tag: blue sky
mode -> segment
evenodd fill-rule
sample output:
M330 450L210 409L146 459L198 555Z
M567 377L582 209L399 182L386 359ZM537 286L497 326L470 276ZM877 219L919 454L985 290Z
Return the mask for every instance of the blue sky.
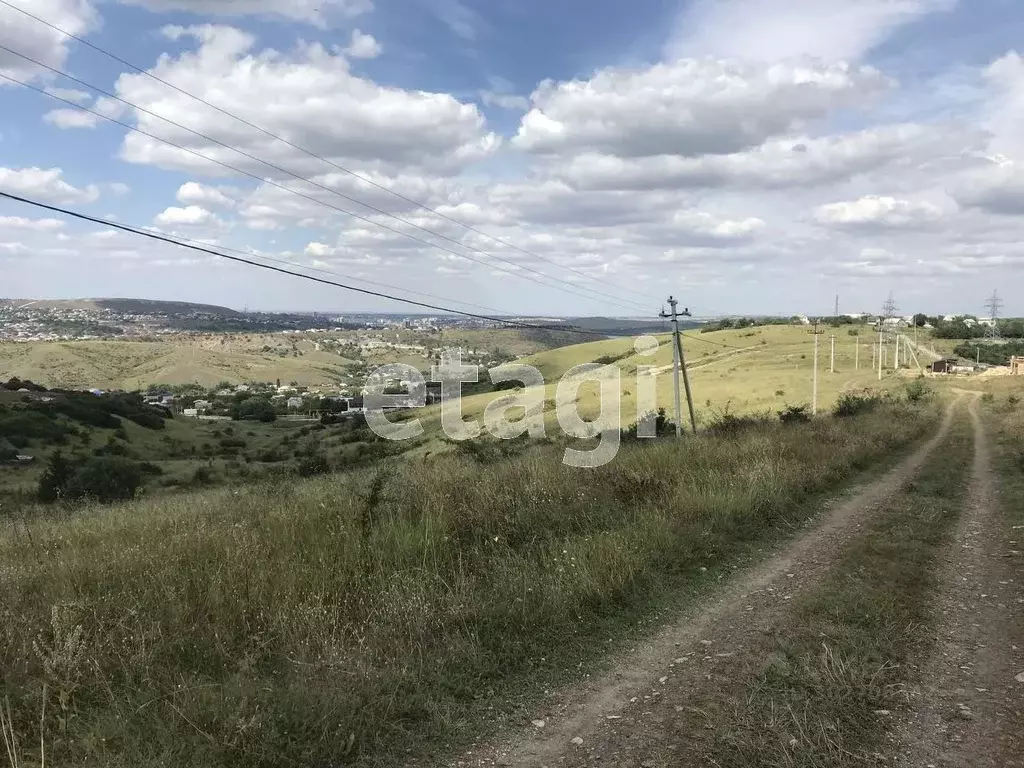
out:
M389 285L399 295L422 299L424 294L512 313L638 315L655 311L671 291L702 312L828 312L837 293L848 311L876 309L891 290L906 311L979 311L995 286L1005 293L1008 311L1022 314L1024 163L1024 64L1013 50L1024 29L1024 8L1006 0L862 0L698 0L694 2L491 2L463 0L127 0L6 0L330 161L316 160L0 5L0 44L125 99L119 104L0 49L0 72L154 134L153 140L16 85L0 83L0 189L104 218L254 254L311 274ZM0 201L0 295L18 297L140 296L272 309L401 310L399 305L249 268ZM255 179L169 148L162 138L252 174ZM137 109L161 115L252 156L248 158ZM444 216L415 207L385 190L424 203ZM374 179L373 187L337 167ZM366 201L392 218L353 203Z

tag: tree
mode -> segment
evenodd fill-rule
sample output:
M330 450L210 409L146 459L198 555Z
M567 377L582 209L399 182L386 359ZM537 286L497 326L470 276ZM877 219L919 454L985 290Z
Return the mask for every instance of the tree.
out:
M51 455L46 468L38 483L37 496L41 501L48 502L56 501L66 496L68 487L73 470L73 466L64 456L59 449Z
M87 498L102 502L110 502L131 499L143 484L143 475L142 466L137 462L118 456L95 456L87 459L76 469L70 479L67 489L67 497L73 499L83 499Z
M15 459L19 453L17 448L13 444L3 437L0 437L0 461L9 461Z
M917 327L921 327L925 326L928 322L928 317L922 313L918 313L913 316L912 324Z
M231 416L233 420L257 420L266 423L273 422L278 417L270 401L265 398L255 397L249 397L233 405L231 409Z

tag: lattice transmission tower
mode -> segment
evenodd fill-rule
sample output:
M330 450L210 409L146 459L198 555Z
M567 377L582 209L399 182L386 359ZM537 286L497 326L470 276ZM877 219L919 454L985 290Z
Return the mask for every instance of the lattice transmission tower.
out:
M999 313L1003 305L1002 299L998 296L998 292L995 289L992 294L985 303L985 307L989 310L989 322L985 330L985 339L997 339L1001 338L998 326L998 321Z

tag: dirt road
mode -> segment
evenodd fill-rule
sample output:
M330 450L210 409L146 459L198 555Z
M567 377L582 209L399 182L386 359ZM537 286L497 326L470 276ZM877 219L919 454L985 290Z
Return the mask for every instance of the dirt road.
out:
M757 566L740 573L644 644L614 662L610 672L586 685L559 693L535 712L532 723L494 743L483 744L448 762L452 766L519 766L523 768L593 765L654 767L689 764L679 751L681 744L700 738L701 731L714 725L702 722L700 702L716 696L737 667L736 657L758 652L759 638L791 599L812 588L829 572L838 555L930 457L946 436L963 395L950 406L937 435L887 473L841 498L807 530Z
M974 458L969 499L941 574L942 596L936 615L937 638L936 651L920 676L921 682L911 690L912 714L895 733L896 764L915 766L961 766L965 768L1024 766L1024 685L1015 678L1024 668L1024 579L1020 571L1020 558L1012 554L1024 531L1013 531L999 512L997 483L993 474L988 443L978 411L978 393L974 393L969 408L974 430Z

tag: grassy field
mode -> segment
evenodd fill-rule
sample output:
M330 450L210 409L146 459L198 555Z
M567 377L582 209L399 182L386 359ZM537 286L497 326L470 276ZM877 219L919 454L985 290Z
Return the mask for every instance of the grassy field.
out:
M15 377L54 387L85 389L144 389L152 384L162 385L196 383L209 387L225 381L233 384L254 381L296 382L304 386L327 386L352 380L352 364L363 363L373 366L391 362L406 363L427 371L432 361L422 355L385 350L363 356L350 347L340 346L345 355L324 344L325 338L350 343L361 334L349 331L326 334L182 334L149 341L0 342L0 381ZM519 357L549 348L552 343L565 343L564 334L545 338L525 330L455 330L435 334L407 331L388 332L388 340L407 344L416 343L435 348L458 346L479 351L484 356L494 352ZM385 333L365 332L373 337Z
M920 436L937 422L936 408L886 403L858 416L799 424L761 423L732 433L627 445L613 464L584 472L561 465L560 446L536 447L498 461L448 456L427 461L391 460L373 469L303 481L277 481L0 522L0 700L7 701L20 765L80 766L266 766L387 765L470 738L482 722L524 716L521 706L627 637L657 608L696 592L747 552L791 531L809 516L808 501Z
M748 329L686 334L684 344L698 424L705 426L726 413L742 415L756 413L772 415L790 405L811 405L814 337L804 326L769 326ZM669 335L661 335L656 354L648 356L636 355L631 338L611 339L548 350L516 361L536 367L544 375L544 419L548 435L559 432L553 406L558 378L575 365L605 360L620 369L621 425L633 424L648 407L637 405L639 365L655 368L656 407L664 408L673 415L672 349ZM887 369L880 381L871 367L870 335L865 331L860 340L859 360L856 346L858 340L844 329L834 329L836 346L835 372L831 372L829 331L819 336L819 381L818 404L822 412L831 408L842 393L869 389L880 391L900 390L914 371L903 369L898 375ZM515 396L503 391L464 396L462 404L464 418L480 420L489 403ZM596 417L599 407L597 384L582 385L577 406L584 419ZM421 415L427 435L436 438L428 445L432 451L442 447L439 407L425 409Z

